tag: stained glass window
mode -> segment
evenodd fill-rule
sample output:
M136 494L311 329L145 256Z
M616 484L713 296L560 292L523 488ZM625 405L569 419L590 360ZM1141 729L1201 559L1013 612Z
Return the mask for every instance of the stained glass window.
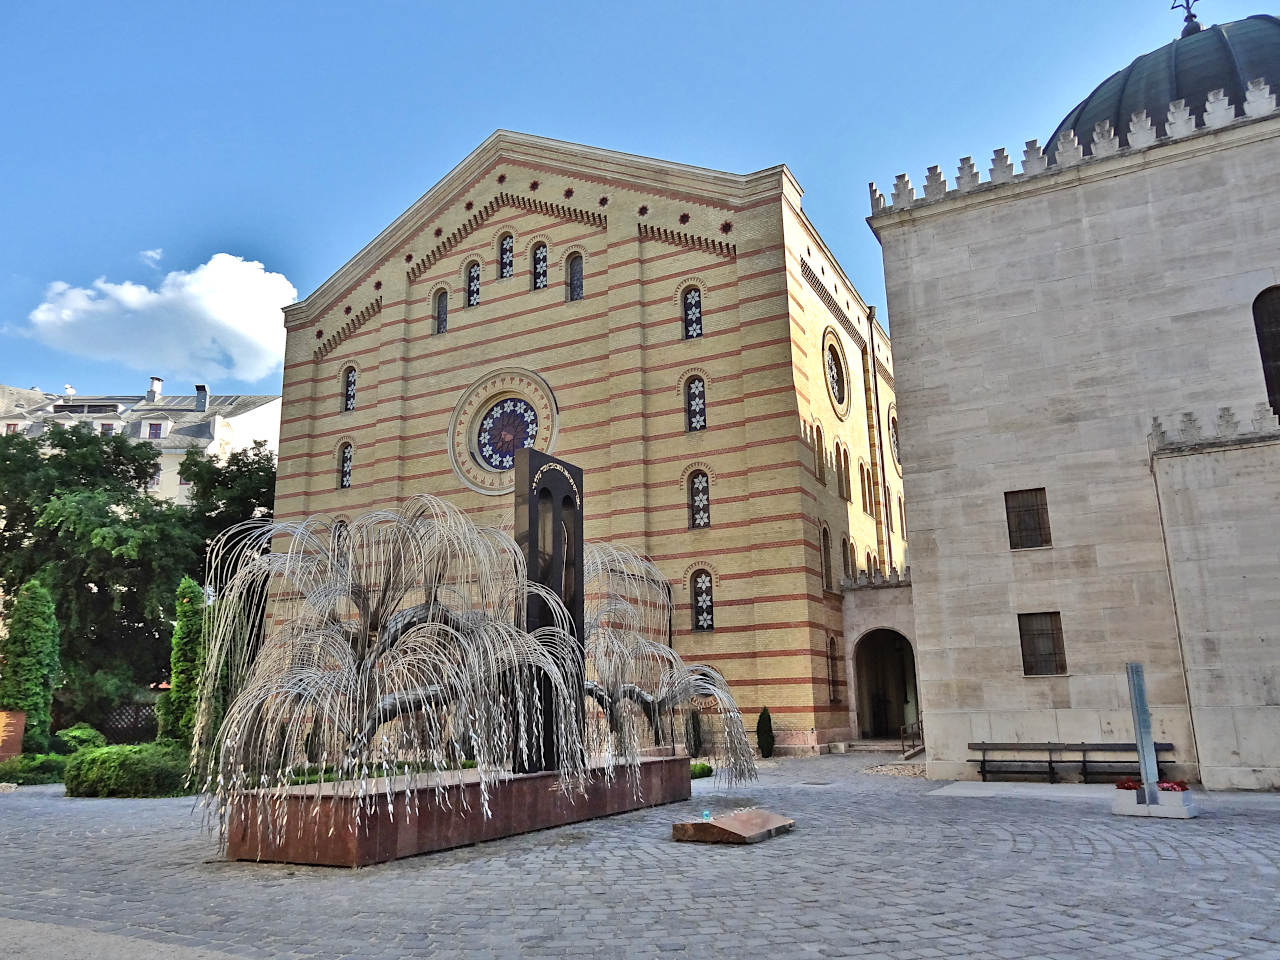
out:
M355 367L348 367L344 374L344 388L343 411L350 411L354 410L356 405L356 396L357 374Z
M534 247L532 261L532 289L546 289L548 280L548 250L546 244L540 243Z
M514 276L514 237L510 234L506 234L500 239L498 255L499 267L498 274L500 278L508 278Z
M706 631L714 629L713 588L712 577L706 569L699 569L692 574L690 582L692 629L696 631Z
M467 294L467 306L474 306L478 304L480 300L480 292L481 268L478 262L473 261L468 267Z
M711 526L709 478L705 471L694 471L689 475L688 486L689 528L694 530Z
M844 406L846 391L844 366L836 346L833 344L828 346L826 362L827 376L833 399L837 407Z
M821 546L822 554L821 558L823 586L825 590L832 590L834 586L833 579L831 549L831 537L828 529L823 527L821 533Z
M703 336L702 305L702 297L700 289L696 287L689 287L684 291L683 300L684 338L689 340Z
M440 290L437 294L435 300L435 334L441 334L445 333L447 329L448 307L448 294L446 290Z
M352 481L353 459L353 448L350 443L342 444L339 459L338 484L339 488L350 488Z
M584 291L583 284L583 257L579 254L574 254L567 260L566 269L567 297L570 301L582 300Z
M685 391L687 431L692 432L706 429L707 423L707 403L705 382L703 378L694 376L687 379Z
M534 446L538 434L539 422L533 406L520 397L508 397L493 404L481 419L476 438L476 456L482 466L495 471L503 471L514 468L514 457L517 450Z

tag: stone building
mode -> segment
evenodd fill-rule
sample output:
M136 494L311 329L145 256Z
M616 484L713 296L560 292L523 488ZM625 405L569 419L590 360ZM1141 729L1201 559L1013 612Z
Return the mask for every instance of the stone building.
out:
M882 243L897 370L913 540L910 585L857 587L846 594L846 636L851 650L876 628L893 625L914 649L930 777L975 777L969 741L1084 741L1133 739L1124 663L1144 662L1157 739L1174 743L1177 771L1215 787L1280 787L1280 304L1280 19L1260 16L1201 30L1190 16L1183 36L1107 79L1063 120L1046 150L1029 141L1018 173L1004 149L996 151L984 181L971 158L961 160L954 185L931 166L920 197L903 174L888 200L872 184L871 228Z
M160 466L148 489L151 494L183 504L188 500L189 490L178 475L178 468L190 447L207 456L223 457L232 451L249 448L255 441L264 441L273 452L278 448L281 397L274 395L213 395L205 385L196 385L194 395L163 395L163 379L153 376L144 395L78 395L68 386L62 395L0 385L0 432L39 436L53 423L69 427L82 424L104 435L121 434L153 444L160 452Z
M650 555L671 583L677 651L722 669L747 714L769 706L782 750L811 750L848 738L839 584L866 569L900 566L906 549L890 341L801 209L801 188L784 165L741 176L498 130L306 299L286 309L287 338L277 517L350 516L424 492L447 498L485 525L512 528L513 451L531 445L585 469L585 533Z

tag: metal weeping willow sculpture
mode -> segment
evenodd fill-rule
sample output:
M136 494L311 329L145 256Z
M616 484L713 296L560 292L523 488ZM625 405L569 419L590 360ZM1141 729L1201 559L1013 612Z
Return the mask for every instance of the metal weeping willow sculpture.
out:
M567 518L554 527L543 510L524 547L502 531L475 526L462 512L436 497L417 496L398 509L371 512L349 523L316 519L242 524L222 534L211 550L208 578L218 597L208 608L206 657L194 736L193 772L205 786L211 816L225 839L229 812L255 821L257 837L282 837L291 830L290 817L319 816L320 805L342 799L356 829L378 808L391 817L416 815L421 803L466 806L466 794L453 788L470 783L487 818L493 794L522 773L554 771L561 803L576 804L595 780L627 779L638 793L638 771L646 756L673 751L691 712L721 720L722 732L713 741L722 775L731 782L755 776L753 756L735 703L722 676L707 666L686 665L670 646L671 605L665 582L650 561L623 548L588 543L576 559ZM548 586L548 562L559 579Z

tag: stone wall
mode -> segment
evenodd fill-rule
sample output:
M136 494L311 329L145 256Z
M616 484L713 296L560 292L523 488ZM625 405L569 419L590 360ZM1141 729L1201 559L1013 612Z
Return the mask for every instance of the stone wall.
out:
M1180 775L1196 775L1196 752L1159 512L1146 440L1152 417L1167 410L1265 394L1250 306L1260 291L1280 281L1280 189L1275 176L1280 120L1262 115L1187 133L1183 138L1045 167L1036 147L1023 176L995 161L990 185L964 175L955 191L933 170L921 201L901 182L891 208L874 191L872 225L883 245L909 503L917 654L931 776L973 777L966 744L971 740L1126 740L1133 737L1123 667L1130 659L1145 663L1156 738L1174 742ZM1061 611L1067 667L1066 675L1023 676L1017 613ZM1054 545L1034 550L1010 550L1003 493L1045 487Z
M1253 432L1249 419L1226 436L1217 434L1214 421L1205 422L1202 438L1183 441L1177 433L1162 434L1152 459L1166 539L1202 779L1209 788L1280 789L1280 597L1280 434L1266 405L1260 405L1260 420L1270 433Z

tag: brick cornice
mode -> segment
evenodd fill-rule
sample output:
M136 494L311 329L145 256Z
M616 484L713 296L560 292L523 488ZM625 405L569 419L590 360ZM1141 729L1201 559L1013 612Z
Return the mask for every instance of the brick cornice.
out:
M657 227L644 223L638 223L637 227L639 240L654 240L659 242L701 250L729 259L736 259L737 253L735 244L661 227Z

